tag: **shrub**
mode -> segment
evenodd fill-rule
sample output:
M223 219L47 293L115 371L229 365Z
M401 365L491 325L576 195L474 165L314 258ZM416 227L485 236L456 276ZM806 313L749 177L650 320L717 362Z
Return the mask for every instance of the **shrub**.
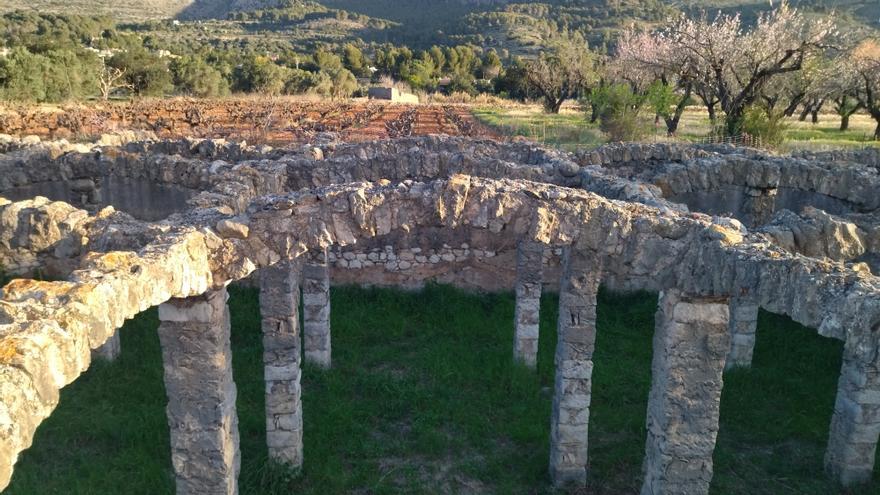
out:
M738 134L747 135L757 139L765 145L774 146L780 145L784 141L786 129L788 129L783 112L773 111L765 107L754 105L747 109L741 122Z
M629 85L618 84L607 87L601 93L602 99L601 110L599 116L601 130L607 134L610 141L635 141L645 137L647 131L642 114L645 98L633 92Z

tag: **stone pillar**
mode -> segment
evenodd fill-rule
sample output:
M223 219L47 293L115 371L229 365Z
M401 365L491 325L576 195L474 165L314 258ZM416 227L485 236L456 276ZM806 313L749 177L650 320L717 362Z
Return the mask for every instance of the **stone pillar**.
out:
M101 359L112 362L116 360L121 355L121 343L119 330L116 330L106 341L102 346L92 350L92 359Z
M543 256L544 248L542 244L531 241L522 241L517 246L515 327L514 350L514 359L532 368L536 367L539 335L540 301L541 297L543 272Z
M300 263L283 261L260 270L260 308L262 319L266 428L266 433L269 457L274 460L293 467L301 467L303 460L301 384L301 337L299 331Z
M303 287L304 335L305 357L306 361L317 365L323 368L329 368L331 364L330 304L330 286L328 252L325 248L323 251L309 253L306 263L303 269Z
M843 361L825 459L825 468L829 475L846 487L870 481L875 462L876 447L880 436L880 362L880 354L875 343L864 346L852 341L847 341L844 348Z
M176 476L177 495L198 494L235 495L238 491L237 480L240 468L238 421L236 410L236 387L233 381L229 315L226 289L221 289L208 292L201 296L172 300L159 306L159 335L162 348L166 392L168 397L167 415L170 429L173 468Z
M587 471L589 410L591 394L592 359L596 334L596 297L601 276L599 264L594 254L566 248L563 257L563 273L560 283L560 295L558 325L558 340L555 358L556 371L554 396L551 416L550 473L555 486L576 485L583 486L586 481Z
M653 342L652 382L647 411L647 431L646 454L643 465L644 479L641 495L681 494L698 495L708 494L713 472L713 453L717 436L723 371L730 344L728 300L688 297L676 290L661 292Z
M753 228L766 224L772 219L775 209L778 188L747 188L745 192L742 208L746 223Z
M757 322L759 310L759 305L750 297L736 297L731 299L729 309L730 320L729 325L731 337L731 345L726 364L726 369L751 366L756 339Z

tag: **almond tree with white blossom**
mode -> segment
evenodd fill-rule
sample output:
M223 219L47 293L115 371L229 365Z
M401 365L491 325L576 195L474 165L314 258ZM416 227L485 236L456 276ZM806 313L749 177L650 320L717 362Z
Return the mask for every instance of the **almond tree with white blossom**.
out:
M725 130L729 135L738 133L742 125L746 110L759 100L768 83L785 74L800 71L811 56L829 48L836 33L831 18L807 17L783 2L778 8L759 16L755 25L747 31L739 15L719 15L710 20L705 14L697 18L681 17L657 34L669 42L677 56L686 56L695 67L702 67L707 70L697 72L703 79L700 83L712 88L725 114Z

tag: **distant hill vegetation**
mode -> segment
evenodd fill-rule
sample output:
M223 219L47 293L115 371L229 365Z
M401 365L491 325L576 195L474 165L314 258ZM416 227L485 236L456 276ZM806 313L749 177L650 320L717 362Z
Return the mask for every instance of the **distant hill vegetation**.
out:
M389 40L414 46L429 46L436 43L472 43L486 47L505 48L513 52L527 53L541 47L547 33L563 30L581 31L593 45L603 45L620 27L634 23L651 24L683 11L693 14L702 11L740 12L747 22L780 1L756 0L546 0L542 2L532 2L501 0L316 0L324 7L394 21L400 24L388 32ZM235 12L287 8L310 2L295 0L105 0L98 2L90 0L5 0L0 3L0 12L19 10L87 15L107 15L124 22L175 18L183 20L206 19L226 19ZM823 13L834 11L848 29L880 28L880 3L876 0L789 0L792 4L805 10Z
M278 7L285 0L105 0L101 1L87 0L5 0L0 3L0 13L17 10L86 15L107 15L121 21L140 21L173 18L189 19L210 18L225 18L230 12Z

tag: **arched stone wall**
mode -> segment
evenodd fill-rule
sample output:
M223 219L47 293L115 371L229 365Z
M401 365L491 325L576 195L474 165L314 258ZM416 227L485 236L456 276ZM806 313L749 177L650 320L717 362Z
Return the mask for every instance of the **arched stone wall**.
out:
M847 343L839 400L863 408L879 384L851 379L872 370L880 353L880 279L857 267L787 252L732 220L687 212L653 195L657 189L594 167L578 167L563 155L526 146L428 138L328 149L325 161L294 154L277 159L210 162L160 154L140 156L117 150L95 154L66 155L47 164L59 174L72 169L135 175L201 189L184 210L159 223L146 223L106 209L96 215L65 205L39 200L0 204L0 221L18 231L45 231L47 235L0 238L0 247L26 260L65 259L72 269L61 282L14 281L3 288L0 305L0 417L8 427L0 430L0 485L7 484L18 453L29 446L36 426L55 409L59 390L89 366L90 350L103 346L125 320L152 306L163 305L163 327L169 338L191 318L222 342L224 335L222 291L228 283L245 278L258 269L301 261L328 248L337 261L354 247L366 252L390 245L395 256L403 248L416 258L415 248L452 250L434 255L454 264L469 250L478 264L527 242L545 246L546 260L559 259L563 345L558 352L558 379L551 472L555 479L582 482L580 453L585 452L592 352L588 336L594 327L595 286L599 283L622 290L650 290L664 293L657 331L665 344L657 347L655 374L682 371L675 351L682 336L676 326L693 325L723 348L728 310L718 310L729 298L749 294L749 301ZM870 438L872 423L852 408L836 412L829 449L829 469L846 482L865 478L865 468L851 460ZM313 338L320 341L326 275L316 273L302 279L310 297L305 307ZM271 376L290 391L298 379L298 362ZM295 440L295 425L281 428L273 412L272 441ZM725 358L715 350L705 356L706 372L720 375ZM38 180L52 175L18 161L10 170ZM680 440L667 430L647 449L663 457L661 444ZM671 392L655 387L651 402L662 412ZM212 397L221 409L232 407L226 384ZM232 413L218 419L228 426L223 442L235 445ZM180 364L172 351L166 359L166 378L173 379ZM263 318L292 322L290 311L267 311ZM696 462L711 462L711 449L690 452ZM268 305L296 293L292 287L266 299ZM77 253L58 253L57 246L80 243ZM201 370L226 383L225 369ZM232 484L236 467L229 463L222 475ZM297 332L293 327L275 338L280 343ZM645 464L665 471L663 462ZM717 401L714 393L699 400ZM350 273L364 269L348 264Z

